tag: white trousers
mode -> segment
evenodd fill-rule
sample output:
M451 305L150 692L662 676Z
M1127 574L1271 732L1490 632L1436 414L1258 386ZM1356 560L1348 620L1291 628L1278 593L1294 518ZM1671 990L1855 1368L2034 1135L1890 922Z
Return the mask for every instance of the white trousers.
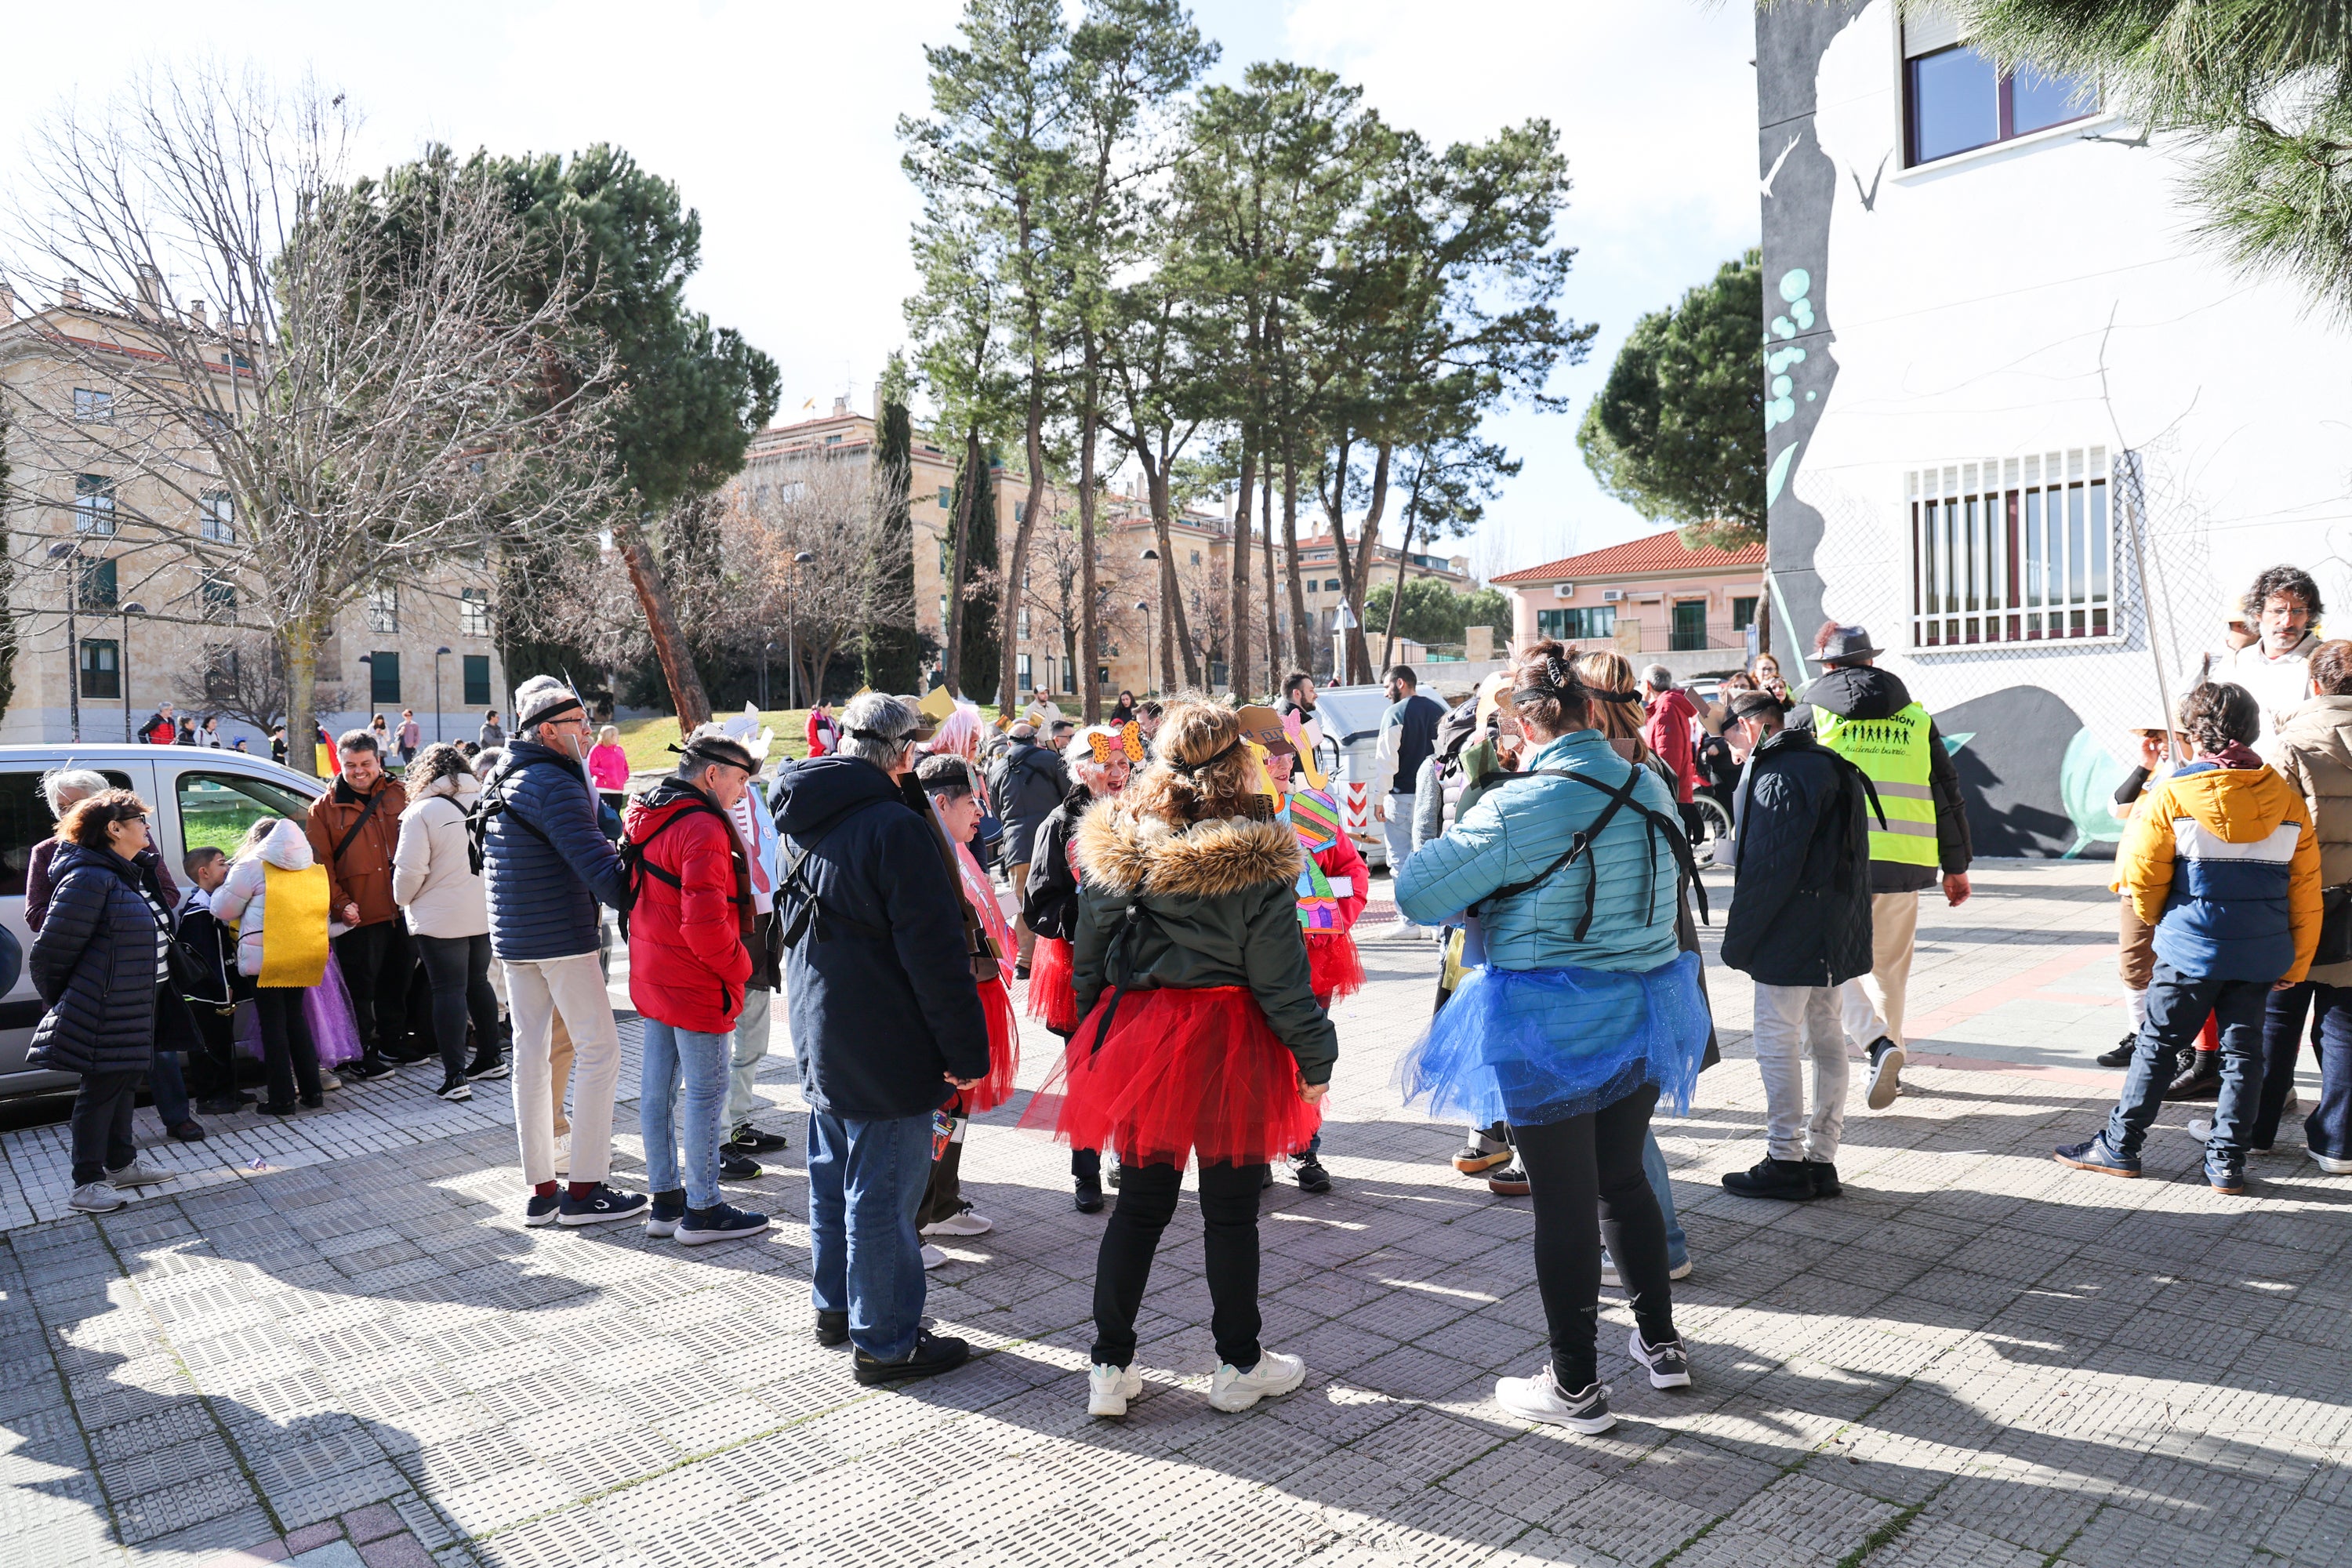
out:
M743 1005L734 1030L730 1065L730 1082L725 1113L728 1136L732 1137L732 1129L749 1121L755 1109L764 1108L770 1103L755 1096L753 1085L758 1065L768 1053L771 1037L773 992L757 988L745 989Z
M1874 1040L1885 1036L1898 1045L1906 1045L1904 1026L1920 895L1916 891L1873 894L1871 903L1873 928L1873 969L1869 974L1849 981L1842 988L1843 1028L1856 1049L1864 1053Z
M1832 1161L1840 1145L1848 1079L1848 1057L1839 1018L1838 987L1787 987L1755 984L1753 1048L1767 1096L1767 1132L1769 1155L1782 1161ZM1809 1058L1812 1066L1811 1110L1808 1117L1804 1067Z
M551 1050L553 1020L559 1014L574 1046L570 1180L582 1183L601 1182L609 1175L614 1098L621 1055L616 1027L598 954L591 952L547 961L504 961L513 1026L512 1084L516 1122L525 1183L531 1185L557 1179L553 1165L554 1115Z

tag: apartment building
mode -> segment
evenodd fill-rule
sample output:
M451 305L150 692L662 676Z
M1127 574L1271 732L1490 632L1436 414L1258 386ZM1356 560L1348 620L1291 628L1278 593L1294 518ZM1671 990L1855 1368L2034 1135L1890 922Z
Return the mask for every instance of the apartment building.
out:
M1515 639L1556 638L1585 647L1611 647L1643 664L1663 663L1682 678L1742 668L1752 650L1750 630L1759 618L1766 551L1761 543L1733 550L1685 547L1674 529L1501 574L1491 580L1513 600Z

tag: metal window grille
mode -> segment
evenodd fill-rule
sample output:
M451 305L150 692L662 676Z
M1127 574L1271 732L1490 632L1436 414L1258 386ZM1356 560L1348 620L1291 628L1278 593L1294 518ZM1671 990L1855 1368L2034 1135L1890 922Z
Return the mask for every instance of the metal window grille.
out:
M1913 567L1912 645L1922 649L2108 637L2115 635L2113 551L2107 449L2091 447L1909 470L1904 477Z
M460 591L460 634L467 637L487 637L491 635L489 602L487 589L467 588Z

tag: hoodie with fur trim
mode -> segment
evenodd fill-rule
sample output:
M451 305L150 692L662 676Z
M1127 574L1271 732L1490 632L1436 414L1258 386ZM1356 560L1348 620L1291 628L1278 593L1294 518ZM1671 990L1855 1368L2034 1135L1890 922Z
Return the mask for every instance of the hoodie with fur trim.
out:
M2149 789L2117 849L2118 888L2154 931L2154 949L2160 962L2189 977L2268 984L2305 979L2316 947L2322 914L2321 868L2317 836L2302 795L2268 766L2242 767L2200 756Z
M1305 942L1297 919L1295 886L1303 863L1296 835L1286 824L1238 817L1203 820L1179 830L1155 818L1136 818L1114 796L1088 809L1076 834L1083 873L1073 957L1074 993L1081 1016L1114 984L1135 990L1247 986L1254 994L1274 1033L1293 1054L1305 1084L1328 1083L1337 1055L1336 1030L1314 999ZM1129 937L1114 973L1109 972L1109 942L1133 905L1148 916Z

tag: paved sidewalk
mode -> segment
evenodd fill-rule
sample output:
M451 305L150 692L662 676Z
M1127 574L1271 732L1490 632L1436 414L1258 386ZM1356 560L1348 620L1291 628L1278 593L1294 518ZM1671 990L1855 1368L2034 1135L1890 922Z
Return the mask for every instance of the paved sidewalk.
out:
M781 1218L759 1241L684 1251L624 1226L526 1231L503 1093L444 1106L416 1074L331 1096L329 1112L149 1153L188 1174L112 1217L62 1217L58 1129L0 1137L0 1565L290 1561L310 1565L1088 1563L1998 1565L2340 1564L2352 1559L2352 1182L2318 1175L2292 1118L2249 1199L2203 1188L2179 1113L2163 1117L2140 1183L2063 1171L2049 1146L2095 1128L2116 1078L2088 1066L2123 1030L2101 867L1988 866L1969 906L1923 910L1914 1049L1930 1059L1887 1113L1850 1107L1843 1199L1791 1208L1729 1197L1716 1178L1760 1153L1761 1095L1746 1045L1747 984L1711 969L1725 1051L1688 1118L1660 1125L1697 1268L1675 1296L1699 1386L1654 1394L1622 1354L1630 1317L1605 1291L1601 1353L1622 1424L1599 1439L1521 1425L1492 1403L1493 1378L1543 1361L1525 1200L1496 1200L1445 1163L1460 1134L1399 1109L1387 1077L1428 1012L1431 948L1368 945L1372 986L1340 1008L1343 1057L1326 1151L1338 1190L1316 1199L1279 1184L1264 1219L1266 1342L1307 1357L1307 1386L1238 1417L1212 1411L1197 1210L1181 1210L1152 1280L1139 1359L1150 1390L1124 1423L1088 1420L1082 1381L1097 1219L1069 1210L1063 1152L1010 1129L1018 1100L973 1131L966 1187L999 1225L932 1276L931 1311L982 1351L968 1369L903 1394L856 1388L842 1354L812 1342L798 1129L779 1169L734 1195ZM1035 1084L1048 1058L1037 1037L1023 1080ZM796 1105L776 1058L766 1088Z

